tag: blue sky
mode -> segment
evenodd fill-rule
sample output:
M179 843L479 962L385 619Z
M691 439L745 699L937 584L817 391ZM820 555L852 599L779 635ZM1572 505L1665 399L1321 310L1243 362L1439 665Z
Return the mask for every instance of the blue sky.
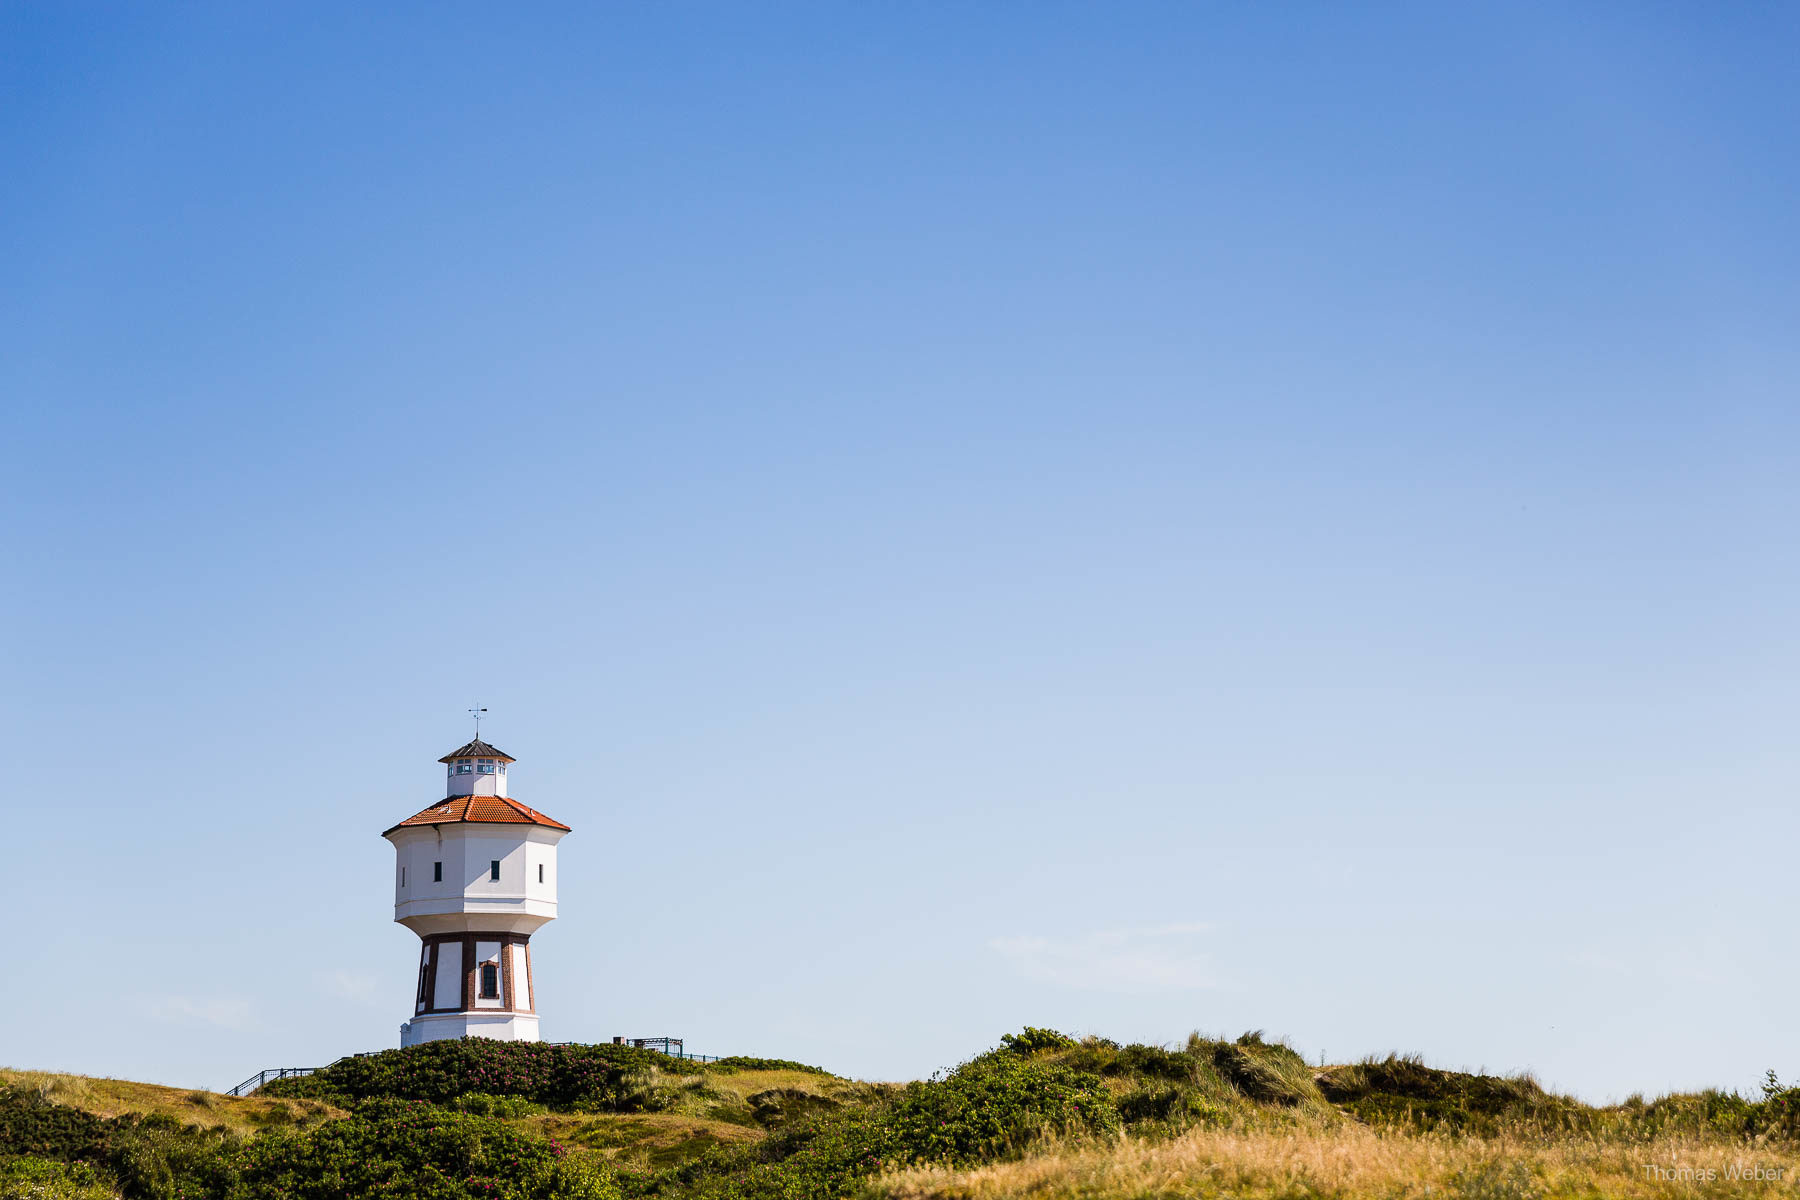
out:
M1796 306L1793 11L1775 6L1100 6L10 6L0 7L0 370L10 451L2 716L17 752L4 896L24 951L0 1062L206 1085L394 1043L410 997L417 940L391 921L389 825L440 795L438 757L468 737L462 709L483 702L521 798L565 821L562 918L533 940L547 1038L676 1034L704 1052L782 1055L887 1079L928 1074L1026 1023L1156 1042L1260 1027L1335 1061L1399 1048L1450 1066L1526 1069L1591 1099L1800 1074L1790 888L1797 834Z

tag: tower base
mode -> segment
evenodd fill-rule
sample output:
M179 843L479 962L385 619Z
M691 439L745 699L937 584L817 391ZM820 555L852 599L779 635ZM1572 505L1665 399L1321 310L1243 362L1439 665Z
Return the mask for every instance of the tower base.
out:
M484 1037L497 1040L536 1042L540 1040L538 1018L535 1014L463 1012L417 1016L400 1026L402 1048L447 1038Z

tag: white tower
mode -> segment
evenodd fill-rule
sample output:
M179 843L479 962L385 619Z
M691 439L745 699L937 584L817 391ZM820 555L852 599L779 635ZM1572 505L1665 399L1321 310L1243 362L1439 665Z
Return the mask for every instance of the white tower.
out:
M395 918L423 939L413 1017L401 1026L403 1047L449 1037L482 1036L505 1040L538 1041L539 1031L531 975L530 935L556 916L556 845L570 828L505 795L507 766L515 760L478 738L440 759L447 767L446 798L384 832L397 849Z

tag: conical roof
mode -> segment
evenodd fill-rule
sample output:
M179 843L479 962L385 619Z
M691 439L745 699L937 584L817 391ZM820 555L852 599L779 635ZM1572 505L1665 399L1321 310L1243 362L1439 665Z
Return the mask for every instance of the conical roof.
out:
M444 763L463 758L494 758L508 763L518 761L478 738L437 760Z
M569 827L511 798L496 796L454 796L438 802L385 831L383 837L400 828L410 826L468 823L524 824L538 825L567 832Z

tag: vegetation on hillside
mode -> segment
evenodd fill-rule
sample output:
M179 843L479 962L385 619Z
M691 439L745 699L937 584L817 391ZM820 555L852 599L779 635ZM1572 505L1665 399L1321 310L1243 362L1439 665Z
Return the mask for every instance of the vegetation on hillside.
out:
M1128 1045L1029 1027L944 1074L903 1086L859 1083L790 1060L732 1059L703 1064L624 1046L551 1046L470 1039L347 1058L309 1077L277 1081L250 1099L33 1073L0 1073L0 1200L277 1200L422 1197L432 1200L785 1200L962 1198L1440 1196L1495 1200L1606 1195L1705 1196L1735 1194L1747 1185L1732 1170L1783 1171L1787 1185L1800 1178L1800 1093L1770 1076L1759 1098L1712 1091L1597 1108L1546 1092L1531 1079L1446 1072L1402 1056L1314 1069L1289 1047L1253 1033L1231 1040L1195 1036L1179 1047Z

